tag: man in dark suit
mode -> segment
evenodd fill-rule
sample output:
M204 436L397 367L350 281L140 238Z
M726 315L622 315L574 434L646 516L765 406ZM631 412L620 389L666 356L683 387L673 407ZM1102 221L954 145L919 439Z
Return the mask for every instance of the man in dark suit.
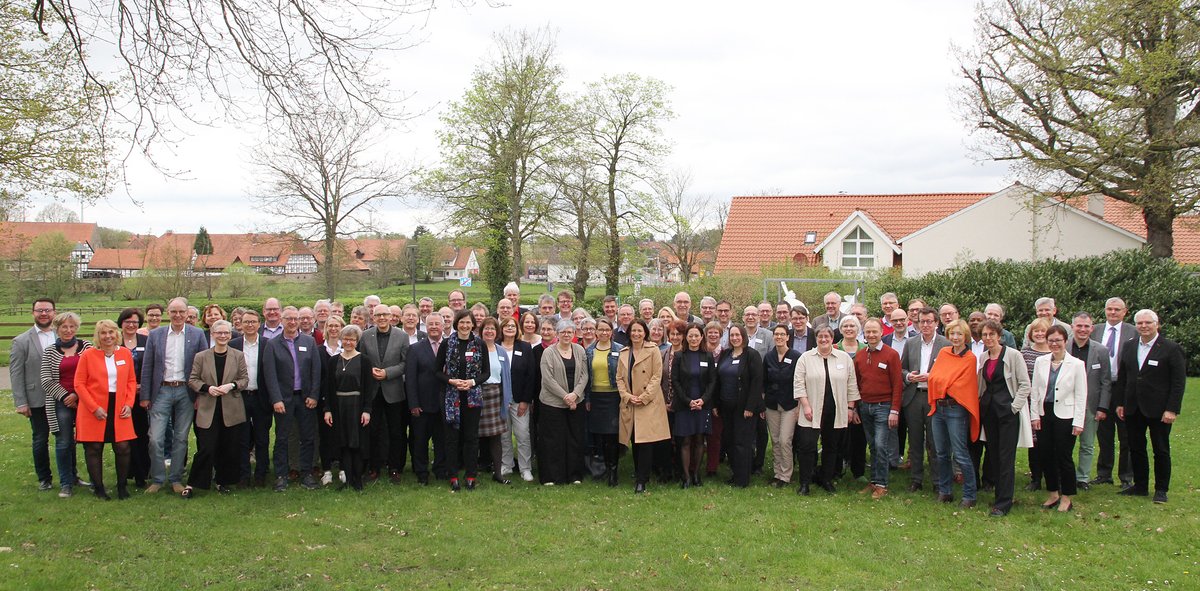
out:
M188 311L187 299L175 298L166 306L171 324L155 328L148 336L142 364L139 400L141 406L149 411L149 444L151 459L151 483L146 492L157 493L169 479L175 493L183 492L183 473L188 451L188 438L194 415L193 402L187 385L196 353L208 348L209 342L202 330L185 322ZM168 421L172 426L171 467L168 475L165 465L164 442Z
M262 353L264 357L263 370L266 375L265 384L276 421L275 447L272 455L276 480L274 489L278 492L286 490L288 482L288 439L293 426L298 431L300 468L303 475L301 485L310 490L320 486L312 473L318 404L320 399L321 364L315 339L299 332L299 313L295 307L289 306L282 310L283 332L279 336L266 342Z
M407 458L409 414L404 384L405 361L410 345L409 335L394 328L388 306L380 304L375 306L372 312L376 325L365 331L360 341L360 349L373 366L372 372L381 395L375 397L373 416L386 418L382 423L373 421L372 442L380 445L372 445L370 472L381 473L384 460L388 465L392 483L399 483ZM387 452L386 457L380 453L384 448Z
M436 478L447 478L442 408L444 401L445 385L437 380L436 375L439 370L436 361L438 349L443 345L443 321L440 316L430 315L425 322L428 338L409 347L406 358L404 383L411 420L412 452L413 469L420 484L427 485L429 481L429 446L432 439L434 453L432 472Z
M1118 476L1122 489L1132 485L1133 476L1130 459L1130 451L1127 439L1126 422L1110 411L1112 407L1103 407L1099 411L1097 430L1099 452L1097 463L1097 476L1089 484L1113 484L1112 474L1115 456ZM1122 347L1137 336L1135 328L1124 320L1127 313L1127 306L1121 298L1113 297L1107 300L1105 306L1106 321L1101 330L1095 335L1095 339L1105 345L1109 355L1112 384L1117 384L1119 377L1119 361Z
M1093 320L1088 312L1079 312L1072 318L1073 340L1070 346L1070 353L1085 363L1088 389L1088 393L1084 428L1078 439L1079 447L1076 469L1077 487L1086 490L1090 488L1090 475L1094 457L1094 443L1099 418L1111 405L1111 370L1108 350L1101 344L1091 339L1093 332Z
M925 307L918 312L918 324L919 338L909 338L902 355L901 366L905 384L902 402L902 413L909 439L911 471L910 491L922 490L923 485L926 442L932 442L930 435L931 420L927 386L929 371L942 348L950 346L950 341L936 332L938 327L938 313L931 308ZM930 462L931 477L935 482L934 463Z
M1159 335L1159 320L1154 310L1142 309L1134 317L1138 339L1125 343L1120 358L1119 380L1114 402L1117 415L1126 422L1133 474L1133 486L1120 492L1124 495L1146 496L1149 489L1149 466L1146 448L1146 434L1148 429L1154 458L1155 491L1153 499L1155 503L1166 503L1171 473L1169 438L1171 428L1180 410L1186 382L1186 359L1181 346Z
M243 313L241 325L242 335L230 341L229 346L243 352L247 364L248 386L241 394L249 427L245 429L239 457L241 462L241 477L246 485L251 483L255 486L265 486L267 473L270 463L270 430L273 417L268 397L264 367L265 358L263 351L267 340L259 335L260 321L259 314L250 308ZM253 475L251 471L249 451L252 445L256 459Z

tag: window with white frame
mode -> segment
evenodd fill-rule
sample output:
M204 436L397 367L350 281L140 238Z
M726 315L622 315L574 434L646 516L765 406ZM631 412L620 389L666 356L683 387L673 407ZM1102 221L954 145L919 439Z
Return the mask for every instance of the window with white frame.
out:
M861 227L857 227L842 241L842 268L853 269L860 269L873 268L875 263L874 242Z

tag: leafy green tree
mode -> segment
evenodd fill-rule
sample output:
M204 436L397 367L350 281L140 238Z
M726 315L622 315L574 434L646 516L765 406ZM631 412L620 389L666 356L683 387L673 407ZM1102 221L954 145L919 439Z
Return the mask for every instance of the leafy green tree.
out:
M1154 256L1169 257L1173 254L1173 222L1179 214L1192 210L1200 199L1200 110L1195 107L1200 91L1200 7L1195 0L987 0L980 5L975 47L963 51L960 59L966 120L984 134L983 151L998 160L1009 161L1047 190L1068 195L1098 193L1142 207L1148 238Z
M443 200L449 207L449 223L456 229L482 237L487 249L488 287L501 296L504 283L519 279L524 270L522 245L535 234L550 210L553 190L546 177L549 166L560 154L559 147L574 129L570 110L559 93L565 72L557 62L555 38L548 31L518 31L496 35L494 54L474 72L470 86L462 98L451 103L439 133L443 165L425 175L421 192Z
M56 196L69 195L89 203L107 193L112 170L109 165L111 129L107 129L104 114L93 101L98 89L94 82L85 82L80 89L74 85L83 78L69 35L60 32L41 36L32 29L31 2L0 0L0 156L0 210L11 211L31 193Z
M618 293L622 256L622 235L638 223L644 204L649 202L645 180L655 177L660 160L669 152L669 145L663 136L662 124L674 117L668 97L670 89L663 81L632 74L608 76L590 85L580 103L587 154L591 162L600 169L604 203L602 210L608 250L605 272L607 293Z

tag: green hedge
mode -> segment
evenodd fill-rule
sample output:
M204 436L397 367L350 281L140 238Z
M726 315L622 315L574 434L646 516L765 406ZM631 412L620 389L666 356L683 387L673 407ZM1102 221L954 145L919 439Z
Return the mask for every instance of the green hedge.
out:
M867 301L877 313L879 295L889 291L897 293L902 304L913 298L922 298L935 308L946 301L957 304L964 318L970 310L981 310L989 302L1001 303L1007 310L1005 324L1019 335L1035 317L1034 302L1045 295L1056 299L1060 319L1068 322L1077 311L1088 311L1099 322L1104 322L1104 302L1115 295L1124 299L1130 310L1127 320L1132 323L1133 313L1142 308L1154 309L1159 316L1163 334L1181 345L1187 354L1190 375L1200 375L1200 278L1171 260L1151 257L1148 250L1124 250L1097 257L1034 262L1010 262L991 260L970 263L954 269L913 278L886 275L867 285Z

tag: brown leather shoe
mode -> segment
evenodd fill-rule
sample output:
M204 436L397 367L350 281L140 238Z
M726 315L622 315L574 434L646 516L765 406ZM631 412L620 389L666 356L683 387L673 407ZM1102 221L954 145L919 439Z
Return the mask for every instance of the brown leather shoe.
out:
M915 492L922 491L923 487L922 483L916 482L911 482L908 488L908 492Z
M869 484L858 492L861 494L874 493L877 486L873 484Z
M180 483L173 483L172 486L173 493L182 495L185 489L184 485Z
M960 503L960 507L964 509L970 509L976 506L976 500L964 500Z
M162 489L162 485L158 484L152 483L145 490L145 494L154 494L158 492Z
M872 494L872 500L879 500L887 494L887 488L882 486L876 486Z
M953 502L953 495L947 494L938 494L938 501L942 503L949 503Z

